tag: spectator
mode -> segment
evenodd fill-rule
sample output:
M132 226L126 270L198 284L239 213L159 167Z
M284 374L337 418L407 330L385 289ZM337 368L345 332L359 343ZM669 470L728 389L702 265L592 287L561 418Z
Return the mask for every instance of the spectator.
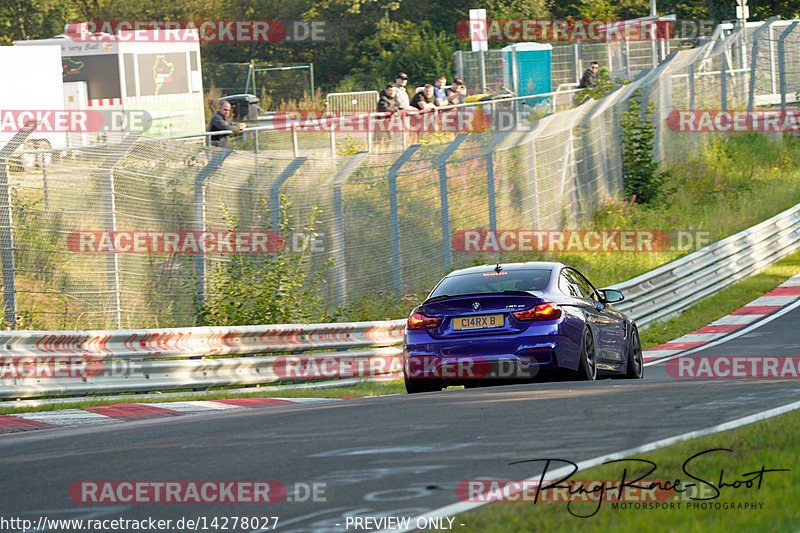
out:
M463 82L460 78L455 78L451 87L446 90L447 105L455 105L464 103L464 98L466 95L466 88Z
M414 109L410 106L408 93L407 93L405 88L408 82L408 76L402 72L397 75L395 86L396 88L395 95L395 99L399 110Z
M395 97L397 88L393 83L389 83L380 94L379 100L377 106L377 111L388 111L393 112L398 111L398 105Z
M580 81L578 88L590 88L596 86L597 79L597 75L599 68L598 62L593 61L588 69L584 73Z
M415 94L410 103L411 107L421 110L436 109L433 86L430 84L426 84L423 90Z
M246 126L244 123L233 124L230 120L231 104L227 101L222 101L219 109L212 117L207 128L209 132L220 131L225 131L225 130L237 132L244 130ZM229 134L224 135L214 135L210 136L212 146L227 147L229 142Z
M446 76L441 76L436 79L434 87L435 106L442 106L447 105L447 99L445 86L446 86Z

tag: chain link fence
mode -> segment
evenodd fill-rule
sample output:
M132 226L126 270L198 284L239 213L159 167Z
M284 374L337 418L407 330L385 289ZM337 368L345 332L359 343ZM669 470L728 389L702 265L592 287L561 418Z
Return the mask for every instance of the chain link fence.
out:
M665 125L671 110L745 108L751 98L759 102L776 98L774 79L785 100L800 89L800 58L795 50L800 31L794 21L775 21L748 28L744 36L738 27L722 28L714 39L695 49L678 51L603 98L529 122L520 122L508 130L456 135L448 142L433 144L412 136L384 151L332 154L330 134L297 132L276 131L242 137L228 149L175 140L129 136L119 142L39 151L19 150L28 134L23 131L0 152L0 246L6 323L41 329L138 328L194 325L209 288L208 277L218 263L232 260L226 252L112 253L98 247L104 235L147 233L225 232L234 222L240 232L276 229L282 194L291 198L289 213L298 229L315 206L320 209L314 242L298 241L296 232L285 232L285 246L310 254L312 270L321 269L331 257L334 265L324 271L324 292L332 305L353 303L380 290L398 296L428 289L448 270L500 258L491 248L479 254L456 251L451 238L461 230L550 229L573 227L593 213L605 197L622 193L621 118L635 89L657 105L656 158L682 157L696 151L711 135L674 131Z

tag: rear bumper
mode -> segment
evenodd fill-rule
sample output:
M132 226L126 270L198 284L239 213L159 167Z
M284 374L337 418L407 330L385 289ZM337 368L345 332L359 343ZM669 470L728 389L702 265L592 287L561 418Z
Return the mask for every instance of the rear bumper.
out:
M463 383L478 379L532 379L546 369L559 368L576 369L580 348L565 334L563 322L533 325L522 335L457 337L435 339L425 330L406 331L403 356L403 365L405 376L412 379L440 379L448 382Z

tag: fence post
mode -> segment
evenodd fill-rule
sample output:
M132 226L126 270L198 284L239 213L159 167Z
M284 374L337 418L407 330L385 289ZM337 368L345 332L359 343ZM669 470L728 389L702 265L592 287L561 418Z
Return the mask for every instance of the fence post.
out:
M218 169L226 157L235 151L229 148L218 148L213 151L210 160L198 173L195 177L194 184L194 230L198 232L202 232L206 230L206 189L205 184L210 175ZM203 305L207 294L205 254L201 252L194 255L194 262L195 284L195 292L198 305Z
M508 129L497 132L487 144L486 163L487 189L489 220L490 230L494 232L497 228L496 202L494 165L493 154L499 144L508 134L512 130Z
M777 92L777 84L775 68L775 44L774 40L773 29L771 25L768 29L769 59L770 67L770 74L771 90L773 94Z
M688 67L688 109L694 111L696 107L695 97L696 99L695 76L695 63L693 62ZM690 145L692 153L696 153L697 145L697 132L690 132Z
M752 40L753 38L750 73L749 86L748 111L753 111L755 107L756 76L758 53L758 41L762 33L769 28L774 21L778 20L778 17L773 16L768 19L757 29L753 33ZM745 32L744 26L741 26L741 31Z
M573 54L573 63L574 77L575 83L579 83L582 75L581 69L582 51L582 40L572 44Z
M99 169L101 175L104 227L105 232L113 235L116 230L116 195L114 181L114 167L129 151L139 136L138 134L129 134L119 143L117 143ZM106 278L108 289L111 295L111 311L114 315L115 328L120 329L122 324L121 309L121 297L118 254L114 253L106 253Z
M259 171L258 167L259 159L259 130L255 129L253 133L254 133L254 176L257 182L259 176Z
M484 53L485 55L485 50L478 50L479 58L479 76L481 92L486 92L487 83L486 80L485 58Z
M397 182L397 175L401 167L410 160L414 153L420 148L420 144L413 144L392 164L387 173L390 217L390 237L393 287L395 295L398 297L402 296L403 291L402 264L402 259L399 234L399 208Z
M787 99L786 95L787 91L787 76L785 56L785 42L787 38L796 27L800 21L793 21L788 28L781 33L778 43L779 75L779 89L781 97L781 110L786 111Z
M728 67L727 54L724 50L720 56L721 58L720 78L721 78L720 88L720 92L721 102L720 109L723 111L727 111L727 71Z
M280 201L280 188L297 170L307 159L306 157L298 157L291 161L270 186L270 229L273 231L280 231L281 218L280 213L281 202Z
M455 73L458 78L464 79L463 58L463 51L455 51Z
M655 113L655 122L654 157L660 166L664 158L664 128L667 117L672 107L671 94L672 96L672 78L668 73L659 77L657 82L658 98Z
M9 169L8 160L13 152L19 147L36 127L39 124L34 122L24 125L0 151L0 258L2 262L2 268L5 312L4 317L5 325L13 330L16 326L16 320L17 310L16 306L15 269L15 253L13 233L13 221L11 193L11 188L9 182Z
M44 198L45 210L48 211L50 210L49 201L49 191L47 177L47 159L43 153L43 156L41 161L42 163L43 192Z
M334 257L334 263L333 268L334 272L335 294L337 305L342 307L346 303L345 299L347 292L346 262L344 236L345 232L342 185L361 164L369 153L361 151L347 158L347 162L335 173L333 180L334 231L331 237Z
M629 41L626 39L623 40L623 45L622 49L624 70L626 79L631 80L630 59L630 52Z
M440 202L441 200L441 218L442 240L443 264L445 270L448 271L452 268L452 253L450 240L451 236L449 216L449 205L448 190L446 166L447 160L459 146L463 142L470 136L466 133L462 133L446 147L442 153L437 158L436 164L439 168Z
M293 122L291 125L292 138L293 154L295 158L299 158L299 147L296 126Z

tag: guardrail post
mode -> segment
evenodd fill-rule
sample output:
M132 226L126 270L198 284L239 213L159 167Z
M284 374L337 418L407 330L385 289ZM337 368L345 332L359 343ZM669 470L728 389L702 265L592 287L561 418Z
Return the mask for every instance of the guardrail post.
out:
M139 134L129 134L122 141L116 145L99 168L102 182L102 191L104 230L112 236L116 230L116 204L114 178L114 167L129 151L139 136ZM110 310L114 314L115 325L117 329L121 328L122 321L121 312L121 297L118 254L112 252L106 254L106 279L108 288L111 295Z
M14 329L16 325L17 310L16 305L15 270L15 253L13 233L13 221L11 191L9 183L9 171L8 160L13 152L22 144L38 124L34 122L26 125L17 132L0 151L0 258L2 262L2 268L5 312L4 316L5 326Z
M398 297L402 296L403 291L402 264L402 258L400 245L399 228L399 210L397 180L397 175L401 167L410 160L414 153L420 148L420 144L413 144L392 164L387 173L390 217L390 230L391 252L393 279L393 287L395 295Z
M777 52L779 63L779 90L781 98L781 110L785 112L787 101L786 95L787 91L787 73L785 57L785 42L787 38L796 27L800 21L793 21L788 28L781 33L778 42L778 52Z
M461 133L455 140L451 142L437 158L436 164L439 168L440 202L441 200L441 219L442 241L443 262L444 270L449 271L452 267L451 233L450 229L448 188L446 166L447 160L458 147L463 142L470 136L466 133Z
M298 157L291 161L270 186L270 229L273 231L279 231L281 222L280 209L281 205L280 198L280 188L297 170L307 159L306 157Z
M206 190L205 183L212 173L219 169L223 162L234 150L229 148L218 148L213 151L210 161L195 175L194 186L194 230L199 232L206 231ZM194 255L195 293L198 306L203 306L207 292L205 254L201 252Z
M343 202L342 185L361 164L367 156L369 152L359 152L348 158L344 166L337 171L333 179L333 185L334 231L331 237L333 246L334 262L335 293L337 305L342 306L346 303L345 298L347 293L346 288L346 262L344 236L345 232Z

